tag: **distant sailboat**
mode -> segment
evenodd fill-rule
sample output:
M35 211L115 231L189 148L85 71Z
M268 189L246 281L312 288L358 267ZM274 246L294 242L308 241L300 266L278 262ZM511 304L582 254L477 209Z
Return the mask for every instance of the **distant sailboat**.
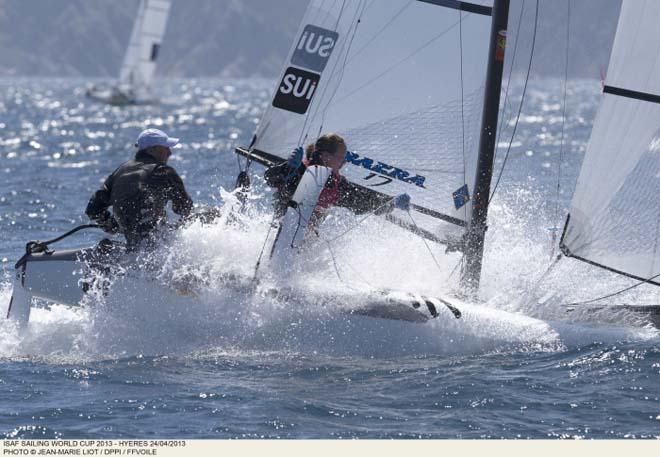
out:
M93 87L87 90L87 95L91 98L103 102L115 105L148 104L157 102L151 91L153 79L162 41L165 31L171 4L171 0L141 0L136 17L128 46L121 67L118 81L111 87Z

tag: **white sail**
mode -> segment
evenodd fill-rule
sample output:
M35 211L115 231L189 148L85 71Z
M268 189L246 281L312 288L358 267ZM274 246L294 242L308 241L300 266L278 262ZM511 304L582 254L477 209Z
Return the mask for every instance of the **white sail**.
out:
M126 88L138 92L148 91L155 72L157 59L167 23L171 0L142 0L140 4L119 76L119 88Z
M258 127L254 149L284 158L297 146L314 142L320 133L335 132L345 137L349 148L348 162L341 172L351 181L387 195L410 194L413 203L461 226L469 219L470 204L455 205L454 193L467 185L467 193L471 193L474 181L491 21L491 1L463 2L448 0L329 1L312 0L301 24L275 90L272 102Z
M660 21L660 2L653 0L624 0L622 7L601 104L592 132L572 203L563 241L564 251L570 255L624 274L643 279L653 278L660 273L660 40L658 25Z

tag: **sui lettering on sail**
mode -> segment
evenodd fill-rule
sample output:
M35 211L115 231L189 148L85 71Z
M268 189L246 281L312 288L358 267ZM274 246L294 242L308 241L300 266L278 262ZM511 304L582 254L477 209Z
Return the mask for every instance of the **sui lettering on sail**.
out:
M320 79L320 75L293 67L289 67L285 72L273 101L273 106L282 109L304 115L307 111L315 93Z
M317 72L323 72L330 58L339 36L336 32L312 25L307 25L304 29L292 56L291 63L296 66L308 69Z

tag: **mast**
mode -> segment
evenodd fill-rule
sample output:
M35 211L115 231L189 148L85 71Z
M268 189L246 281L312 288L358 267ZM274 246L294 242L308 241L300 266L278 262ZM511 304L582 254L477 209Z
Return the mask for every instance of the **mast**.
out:
M510 0L494 0L487 69L482 118L478 160L473 196L473 207L472 216L467 233L465 252L466 259L462 279L463 284L468 290L477 291L479 286L482 266L485 233L487 229L487 216L495 148L505 51L509 9Z

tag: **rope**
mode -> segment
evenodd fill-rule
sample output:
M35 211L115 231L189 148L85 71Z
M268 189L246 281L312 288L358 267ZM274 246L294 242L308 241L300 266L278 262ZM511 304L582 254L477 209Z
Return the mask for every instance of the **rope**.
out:
M465 120L464 83L463 53L462 25L463 21L462 10L458 9L459 19L459 62L460 74L461 96L461 123L462 145L463 171L463 182L467 184L467 176L466 174L467 164L465 152ZM464 205L464 216L467 220L467 211L468 205Z
M594 298L586 300L561 304L558 306L565 307L570 307L584 305L593 303L610 298L621 295L640 286L648 283L660 277L660 273L657 274L625 288ZM530 295L536 291L540 285L547 277L563 257L563 255L559 254L537 281L527 294Z
M351 97L356 93L369 86L374 82L378 80L393 70L406 62L441 38L443 36L448 33L458 25L459 25L460 20L445 29L437 35L426 42L410 54L405 57L394 64L388 67L383 71L370 79L352 91L346 94L335 102L339 103ZM469 15L466 19L469 19Z
M525 7L525 2L522 2L515 36L516 38L512 55L511 62L509 69L509 74L505 91L503 105L503 110L499 127L496 139L497 138L501 138L504 127L509 122L505 120L507 112L507 103L508 99L512 76L517 54L518 45L520 41L520 30L522 22L522 18L524 13Z
M254 272L253 281L257 279L258 270L259 270L262 258L271 232L274 226L275 221L276 217L276 214L273 214L273 217L269 226L266 236L256 263Z
M421 238L429 253L439 271L442 272L442 270L439 263L436 258L426 240L427 239ZM419 228L417 224L412 216L412 214L408 210L408 215L412 222L415 226L417 228Z
M350 283L343 279L340 273L337 260L331 244L326 240L319 236L320 239L326 243L332 259L335 272L339 280L348 288L352 290L359 290L350 285ZM363 275L354 267L348 262L345 264L355 272L362 282L366 284L371 290L375 290L371 283L365 279Z
M351 62L367 48L397 19L402 15L404 11L417 1L415 0L411 0L407 3L394 14L387 23L380 28L378 32L371 37L366 43L349 58L347 62ZM369 7L372 5L370 3Z
M337 20L335 25L334 30L336 33L339 24L345 7L346 1L347 0L343 0L339 15L338 14Z
M302 226L302 222L304 222L306 226L311 228L316 236L323 242L326 243L332 259L335 272L339 280L348 288L352 290L358 290L353 287L341 275L335 253L334 252L331 243L358 227L366 218L364 218L348 230L336 237L330 240L325 239L318 231L311 227L309 221L304 218L300 210L297 206L296 209L299 217L297 226L292 240L291 247L296 248L293 244L293 240ZM360 274L359 270L354 267L348 262L345 262L369 288L373 290L376 289ZM377 208L374 212L378 210Z
M300 146L307 141L307 138L309 134L308 129L309 124L315 120L321 106L319 101L312 115L311 109L307 112L300 134L298 142L298 146ZM340 84L345 70L345 60L348 56L353 40L351 37L347 48L345 40L342 44L340 56L346 48L346 52L344 62L339 70L341 74L337 88ZM350 24L349 31L353 27L353 37L355 36L362 12L366 7L366 2L365 2L361 12L358 8ZM329 80L332 81L335 79L335 74L338 69L340 58L338 57L335 61L329 76ZM344 13L345 0L344 0L335 28L335 32ZM328 89L329 85L325 85L321 94L317 99L322 102ZM327 105L328 105L336 93L336 89Z
M660 277L660 273L647 279L643 280L638 283L623 289L593 299L564 304L560 306L576 306L588 304L592 303L617 296L634 289L644 284L647 284L655 279Z
M333 81L337 79L332 93L324 107L322 113L321 120L318 131L318 136L321 136L327 113L340 87L344 77L349 53L350 53L357 30L361 22L362 15L367 7L367 3L363 2L361 10L359 6L356 10L356 14L351 22L352 33L350 39L342 45L342 54L345 51L343 62L339 68L339 77L336 78L335 73L340 60L338 57L329 79ZM312 116L312 122L316 121L318 115L322 105L320 102L316 107ZM320 100L323 100L328 89L329 85L326 85L322 93Z
M372 216L378 213L382 209L391 204L391 202L387 202L370 212L364 217L351 227L333 238L329 239L328 242L333 242L346 235L352 231L356 229L365 221Z
M516 119L509 143L505 155L502 166L488 203L492 201L496 193L505 169L508 160L519 122L521 113L525 98L533 59L538 25L539 7L539 0L537 0L536 3L534 28L529 62L521 99L516 117Z
M567 16L566 41L565 62L563 92L562 120L561 133L561 143L557 171L557 181L555 203L555 224L552 230L552 238L551 257L555 255L556 250L557 232L558 232L557 221L559 221L561 186L562 169L564 153L565 141L566 108L567 96L568 72L569 60L570 38L571 0L567 1Z
M19 268L27 257L32 254L42 252L49 253L48 246L56 243L82 230L94 228L102 228L102 226L98 224L86 224L78 226L59 236L50 240L44 241L31 241L26 244L25 253L15 264L15 268Z

